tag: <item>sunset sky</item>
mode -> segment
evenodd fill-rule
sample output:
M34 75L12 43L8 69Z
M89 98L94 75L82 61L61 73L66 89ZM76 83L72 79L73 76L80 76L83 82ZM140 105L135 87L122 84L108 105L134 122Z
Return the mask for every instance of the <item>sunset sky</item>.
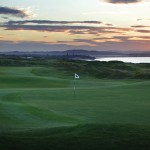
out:
M150 0L143 1L141 0L0 0L0 52L5 51L49 51L58 50L79 49L105 51L150 51Z

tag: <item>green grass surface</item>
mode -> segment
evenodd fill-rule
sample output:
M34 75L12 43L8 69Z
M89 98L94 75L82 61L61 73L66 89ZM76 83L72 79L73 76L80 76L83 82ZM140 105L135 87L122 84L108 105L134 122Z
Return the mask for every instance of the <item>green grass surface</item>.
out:
M87 76L82 76L76 80L76 92L74 96L73 84L74 86L73 74L57 70L51 67L47 69L44 67L0 67L0 146L3 150L16 149L32 149L42 149L42 145L46 149L67 149L67 144L70 150L91 149L95 145L94 149L123 149L123 145L127 144L132 149L137 149L147 145L148 149L149 147L148 143L150 136L146 133L150 133L150 80L121 80L97 79ZM138 142L142 139L141 147L136 146L136 142Z

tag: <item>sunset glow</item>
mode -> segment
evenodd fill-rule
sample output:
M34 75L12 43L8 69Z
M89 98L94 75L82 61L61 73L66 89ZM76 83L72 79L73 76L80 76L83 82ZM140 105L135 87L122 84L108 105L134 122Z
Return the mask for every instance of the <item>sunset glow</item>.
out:
M150 10L150 1L134 0L75 0L77 1L69 0L47 0L43 1L39 0L25 0L21 1L19 0L15 0L11 2L7 0L0 2L0 16L1 20L0 27L0 51L15 51L13 50L22 51L47 51L60 50L77 49L96 50L101 51L105 50L122 51L150 51L150 16L149 18Z

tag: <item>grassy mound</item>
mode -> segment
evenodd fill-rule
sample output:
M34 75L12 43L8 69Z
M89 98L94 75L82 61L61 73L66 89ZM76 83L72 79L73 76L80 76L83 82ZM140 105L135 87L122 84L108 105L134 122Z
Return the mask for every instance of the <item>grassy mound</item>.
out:
M148 64L140 64L126 63L119 61L102 62L98 61L92 61L88 62L82 61L71 61L73 60L68 61L60 60L61 61L57 61L56 66L59 70L65 70L69 72L74 72L79 71L77 72L83 75L86 75L98 78L115 79L150 79L150 65Z

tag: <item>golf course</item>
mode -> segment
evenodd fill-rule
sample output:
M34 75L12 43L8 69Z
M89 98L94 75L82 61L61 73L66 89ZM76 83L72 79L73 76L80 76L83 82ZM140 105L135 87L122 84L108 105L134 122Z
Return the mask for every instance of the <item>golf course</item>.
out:
M124 79L108 78L98 78L95 76L91 76L89 72L84 74L85 71L79 68L76 70L66 69L53 64L47 65L26 65L18 66L8 64L8 65L0 65L0 149L5 150L85 150L123 150L127 149L132 150L141 150L150 149L150 81L147 76L146 79L140 78L129 78L124 76ZM78 79L74 79L74 73L77 73L81 77ZM148 64L145 72L150 70ZM75 62L81 66L82 62Z

